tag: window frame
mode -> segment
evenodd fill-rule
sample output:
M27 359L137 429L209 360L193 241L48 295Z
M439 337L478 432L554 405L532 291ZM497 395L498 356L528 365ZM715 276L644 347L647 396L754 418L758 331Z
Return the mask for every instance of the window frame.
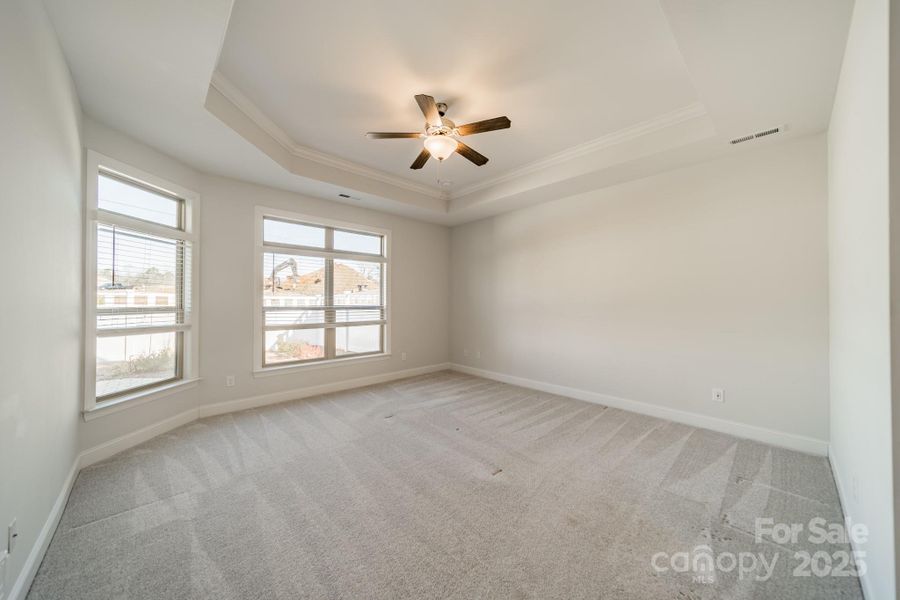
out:
M387 359L391 356L391 274L390 261L391 231L387 229L314 216L276 208L256 206L254 219L253 342L253 354L252 371L255 377L287 373L310 369L353 364L359 362ZM341 357L327 357L283 364L265 365L265 345L263 341L265 333L263 314L263 255L273 251L296 255L378 262L382 264L382 291L384 306L384 318L381 351L360 353ZM264 241L264 223L266 219L278 220L326 228L326 248L328 244L327 239L332 236L328 229L381 236L383 249L381 254L354 252ZM362 327L367 322L359 322Z
M86 420L176 392L182 389L195 386L199 378L199 218L200 196L196 192L112 158L88 149L85 164L85 179L84 314L84 416ZM181 359L176 363L176 377L132 389L98 400L96 394L97 296L97 227L100 223L161 237L189 242L191 246L190 264L184 267L190 269L190 279L184 283L190 298L190 310L185 311L184 322L164 331L175 331ZM179 217L181 229L98 208L99 178L102 173L136 186L182 200L182 208ZM134 328L134 334L147 333L148 329Z

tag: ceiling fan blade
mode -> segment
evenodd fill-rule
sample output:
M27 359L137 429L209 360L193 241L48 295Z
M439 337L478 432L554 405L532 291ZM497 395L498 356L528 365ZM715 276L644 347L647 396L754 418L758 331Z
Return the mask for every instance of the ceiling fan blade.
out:
M428 95L420 94L415 96L416 100L426 119L426 121L430 126L437 127L441 127L443 124L435 102L434 98Z
M508 128L512 125L507 116L503 116L462 125L457 128L459 135L464 136Z
M478 166L482 166L487 163L489 159L471 148L462 142L458 142L458 145L456 151L458 153Z
M412 169L421 169L425 164L431 156L429 151L424 148L416 158L410 167Z
M371 139L389 139L412 138L420 138L424 134L418 133L385 132L368 132L366 136Z

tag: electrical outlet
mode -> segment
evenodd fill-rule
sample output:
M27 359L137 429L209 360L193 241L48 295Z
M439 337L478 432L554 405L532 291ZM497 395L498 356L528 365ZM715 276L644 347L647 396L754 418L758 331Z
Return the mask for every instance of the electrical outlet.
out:
M406 361L407 359L407 354L406 352L402 352L401 355L401 361Z
M724 389L714 388L712 390L712 401L722 403L725 401L724 394L725 394Z
M233 387L235 384L235 379L234 375L227 375L225 379L225 383L226 387Z
M8 541L7 548L10 555L14 550L18 537L17 520L14 518L8 527Z
M469 355L469 350L465 348L463 350L463 355L464 357L468 357Z

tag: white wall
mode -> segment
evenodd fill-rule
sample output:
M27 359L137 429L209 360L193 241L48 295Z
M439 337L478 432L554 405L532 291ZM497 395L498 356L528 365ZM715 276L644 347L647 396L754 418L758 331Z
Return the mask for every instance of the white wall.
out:
M888 100L888 0L856 0L828 136L829 160L829 183L831 443L831 458L841 489L846 515L869 526L872 535L866 545L868 572L863 581L869 598L895 598L892 472L889 233Z
M200 192L203 184L203 176L180 162L124 135L86 116L84 120L83 143L88 148L194 191ZM89 450L136 431L196 410L199 396L199 388L195 387L114 413L81 423L79 435L81 450Z
M77 453L170 418L229 400L285 393L335 381L398 372L452 360L464 365L782 432L788 436L829 442L847 515L870 526L865 587L870 598L894 598L895 576L891 411L888 117L888 0L857 0L827 143L819 136L737 152L735 157L678 170L460 226L453 230L337 203L199 173L169 157L88 119L84 145L201 193L201 386L88 422L81 422L82 158L78 102L63 57L40 2L10 0L0 4L0 114L8 115L0 139L0 251L5 258L3 277L12 293L0 295L0 441L0 531L15 517L21 534L10 561L8 583L25 584L40 552L37 541L72 470ZM393 356L387 359L262 378L252 377L253 209L258 204L393 230L392 295ZM726 388L725 404L710 403L711 387ZM225 388L224 376L234 374L237 386Z
M218 177L206 177L202 191L204 207L201 222L201 367L204 379L201 386L201 403L213 403L255 396L447 362L448 349L449 230L444 227L256 185ZM289 374L261 377L252 377L254 265L257 259L254 248L254 210L256 206L284 209L304 214L391 230L390 276L392 355L389 359L350 365L310 369ZM225 375L236 375L235 387L225 387ZM407 352L407 361L401 361L401 352Z
M891 323L892 407L893 481L894 529L894 567L895 589L900 589L900 551L897 546L900 539L900 319L892 318ZM900 188L895 175L890 186L890 259L891 281L891 315L900 315ZM890 92L889 109L894 118L890 118L889 167L890 173L900 174L900 118L896 118L900 113L900 77L889 77ZM900 63L900 35L895 34L900 30L900 12L897 0L892 0L892 10L890 10L890 52L890 65L895 71Z
M823 450L828 434L828 363L825 139L821 135L783 144L762 144L755 149L737 150L735 156L516 211L452 229L451 266L451 361L472 367L783 432L792 440L813 438ZM713 387L725 388L725 404L710 402Z
M80 110L67 67L41 3L26 0L0 2L0 114L4 115L0 138L0 255L3 259L0 313L0 513L1 549L6 547L6 526L16 517L20 536L10 559L7 584L21 590L29 580L28 558L41 560L36 543L71 472L77 452L77 423L79 418L81 379L81 175L82 155L79 134Z
M81 424L81 449L86 450L157 423L215 403L272 395L290 396L292 391L302 392L305 388L362 377L377 376L447 362L448 354L449 229L444 227L230 179L198 173L173 159L92 119L85 119L84 146L200 193L201 197L200 236L200 386ZM304 214L389 229L392 234L390 274L391 302L392 354L390 358L263 377L252 377L254 261L254 209L257 205L295 211ZM225 375L235 375L235 387L225 387ZM407 353L407 361L401 360L401 352Z

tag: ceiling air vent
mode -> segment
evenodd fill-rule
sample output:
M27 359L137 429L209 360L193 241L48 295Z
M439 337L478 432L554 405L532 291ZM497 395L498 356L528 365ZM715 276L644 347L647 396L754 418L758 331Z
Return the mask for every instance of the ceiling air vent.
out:
M730 144L734 145L754 140L759 138L776 134L787 130L787 125L783 126L768 129L751 134L746 135L730 140Z
M750 141L754 139L754 135L749 135L741 137L732 140L729 142L733 145L738 144L745 142Z
M776 127L771 129L756 133L753 137L758 138L778 133L781 131L781 128Z

